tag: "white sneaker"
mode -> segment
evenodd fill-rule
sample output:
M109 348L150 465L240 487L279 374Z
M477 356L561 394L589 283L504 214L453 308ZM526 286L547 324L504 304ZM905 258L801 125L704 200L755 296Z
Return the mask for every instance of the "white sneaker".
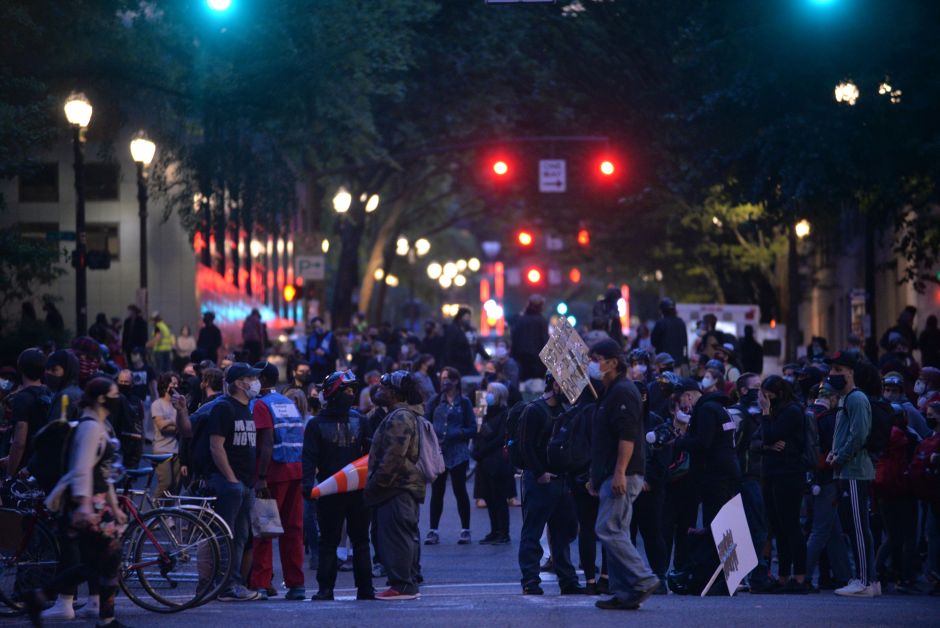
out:
M848 597L874 597L874 591L871 585L865 585L859 580L851 580L846 586L836 590L835 594Z
M71 599L66 604L60 596L53 606L41 612L41 616L42 620L74 620L76 616Z

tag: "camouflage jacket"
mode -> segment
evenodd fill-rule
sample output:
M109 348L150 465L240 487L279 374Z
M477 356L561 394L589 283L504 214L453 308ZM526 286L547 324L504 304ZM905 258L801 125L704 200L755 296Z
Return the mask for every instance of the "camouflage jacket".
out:
M400 406L389 413L379 426L374 436L369 456L368 477L364 493L366 504L373 506L379 504L403 492L408 492L419 502L425 501L426 483L423 475L416 466L419 456L419 442L417 430L417 416L408 406Z

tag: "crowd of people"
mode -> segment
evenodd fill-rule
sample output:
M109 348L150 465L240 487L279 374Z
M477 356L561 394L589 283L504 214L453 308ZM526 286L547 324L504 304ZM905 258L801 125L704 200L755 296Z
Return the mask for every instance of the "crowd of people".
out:
M582 334L590 349L589 385L573 403L537 355L550 336L542 298L533 295L508 335L486 350L465 307L444 324L429 319L422 335L355 317L349 329L330 330L319 316L310 321L305 343L274 360L259 313L246 318L239 348L228 354L210 311L196 338L184 326L177 337L157 313L148 322L133 304L123 325L100 314L90 330L67 347L30 348L0 371L0 463L7 478L38 474L37 433L61 417L78 422L67 453L68 467L46 499L68 548L55 578L27 601L36 617L70 619L78 584L86 580L92 593L81 612L113 626L121 526L127 520L115 501L113 480L121 468L138 468L144 451L170 456L155 466L156 495L184 492L215 496L214 506L233 531L235 556L244 556L218 600L251 601L283 594L287 600L305 600L305 568L317 570L315 600L332 600L339 569L353 570L358 600L414 600L422 583L419 512L430 486L430 520L423 545L436 546L449 483L460 523L458 544L471 545L471 505L487 508L490 529L478 544L511 544L510 507L522 503L518 558L523 594L543 595L540 572L554 570L562 595L610 594L596 604L602 609L636 609L653 594L698 593L719 561L707 527L724 504L740 493L759 563L744 583L751 593L805 594L827 589L852 598L940 589L940 340L934 315L919 336L914 332L915 311L909 307L882 339L883 355L874 361L856 346L831 353L825 339L813 338L805 357L764 378L761 349L750 329L739 339L719 331L713 315L700 321L697 341L688 347L685 327L668 298L661 303L662 316L649 333L623 338L614 293L598 301L591 327ZM311 489L368 454L368 474L363 488L311 499ZM284 531L276 541L252 535L251 509L257 495L275 500ZM430 474L423 446L431 437L439 444L442 472ZM277 542L285 589L274 586L272 543ZM576 540L583 583L569 553ZM376 593L373 578L386 578L388 587ZM544 536L551 555L543 562Z

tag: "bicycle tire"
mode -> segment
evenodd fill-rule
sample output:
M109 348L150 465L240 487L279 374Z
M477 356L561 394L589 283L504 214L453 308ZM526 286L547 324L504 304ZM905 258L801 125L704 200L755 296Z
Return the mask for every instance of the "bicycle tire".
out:
M213 585L206 590L201 599L194 603L193 607L197 607L214 600L228 584L230 576L237 564L240 568L240 560L234 560L233 535L227 523L217 512L210 507L191 504L184 504L179 507L193 514L210 528L219 546L220 554L220 561L218 574L213 579Z
M192 607L200 601L217 579L220 566L220 551L218 543L209 527L192 514L181 509L168 508L152 510L142 514L143 525L136 523L125 532L125 547L122 555L121 588L132 602L144 609L160 613L178 612Z
M60 551L57 537L47 524L33 513L14 508L2 507L0 511L0 533L5 542L0 543L0 601L14 612L19 613L25 609L19 601L25 593L46 585L54 578L60 559ZM23 540L23 534L29 534L28 539ZM33 526L31 531L27 530L28 525Z

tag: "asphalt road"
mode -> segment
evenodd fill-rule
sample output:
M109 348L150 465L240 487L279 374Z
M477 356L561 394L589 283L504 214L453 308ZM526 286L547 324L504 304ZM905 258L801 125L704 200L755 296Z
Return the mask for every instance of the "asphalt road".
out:
M475 542L489 531L486 510L472 509L473 546L456 545L459 526L452 494L447 492L440 546L422 546L422 565L426 580L419 600L403 602L357 602L351 572L340 572L335 602L289 602L277 597L263 602L229 603L216 602L172 616L145 612L121 596L118 601L118 619L133 626L195 626L203 628L232 628L244 626L377 626L386 627L445 626L455 628L466 626L518 626L528 628L575 626L582 628L640 622L645 626L749 626L854 626L940 626L940 597L887 595L876 599L845 599L828 592L809 596L738 595L733 598L720 597L654 596L638 611L602 611L594 608L595 597L560 597L552 574L543 574L545 597L522 596L516 556L522 509L511 508L513 545L503 546L480 546ZM316 591L315 573L308 571L307 597ZM428 527L428 506L424 505L421 522L422 538ZM377 590L385 583L375 579ZM7 625L23 624L8 620ZM281 581L277 571L274 582Z

